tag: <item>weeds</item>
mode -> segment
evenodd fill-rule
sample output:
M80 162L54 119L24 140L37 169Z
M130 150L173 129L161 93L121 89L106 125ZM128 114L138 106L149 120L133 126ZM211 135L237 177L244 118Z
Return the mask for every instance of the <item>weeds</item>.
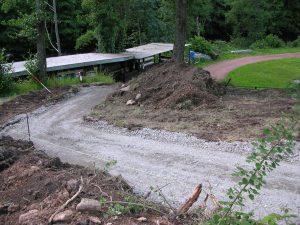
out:
M252 213L248 213L235 211L237 206L243 207L245 199L248 198L253 201L256 195L258 195L262 187L265 183L265 177L272 171L279 166L280 162L293 154L293 149L294 145L293 136L294 132L299 132L299 127L297 127L297 120L292 119L287 121L283 121L270 129L266 129L264 132L265 137L258 140L257 142L253 143L254 151L248 156L246 161L253 167L249 169L237 166L233 176L238 177L240 179L237 185L228 190L227 195L230 200L229 202L223 202L223 208L220 213L215 214L208 224L216 224L220 225L233 224L251 224L255 225L264 224L276 225L277 221L291 217L293 216L285 212L285 215L271 214L259 221L255 220Z

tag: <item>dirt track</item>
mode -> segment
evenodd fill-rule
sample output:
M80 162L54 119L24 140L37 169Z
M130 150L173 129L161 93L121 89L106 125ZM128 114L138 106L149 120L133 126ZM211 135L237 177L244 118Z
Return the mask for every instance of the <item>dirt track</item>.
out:
M254 56L244 57L236 59L226 61L214 64L211 65L204 68L204 70L206 70L210 72L212 77L216 79L217 80L221 80L225 78L228 74L228 73L237 68L245 65L257 62L287 58L300 58L300 54L299 52L297 53L292 53L278 54L272 55Z
M49 107L40 109L30 116L31 137L36 146L52 156L59 156L62 160L87 166L93 166L94 163L101 168L109 160L117 160L117 164L111 172L115 175L120 174L140 193L145 193L149 191L151 186L165 186L162 190L170 201L177 205L188 197L198 183L204 183L204 190L208 191L208 180L213 188L212 192L220 199L224 199L225 193L228 187L234 185L234 179L231 175L236 164L244 164L246 153L250 151L249 143L243 142L209 142L181 134L147 129L140 131L129 132L125 129L112 127L104 123L86 124L82 121L83 115L89 113L91 108L103 101L106 95L114 91L114 87L109 87L91 87L82 89L76 96ZM292 162L284 162L267 180L267 187L262 190L261 195L246 210L259 209L256 213L259 217L272 212L280 212L280 208L285 207L291 208L294 214L300 215L300 170L299 153L300 147L298 143L297 148L297 155ZM16 138L27 138L27 127L24 119L22 121L2 131L2 134L10 135ZM157 200L156 196L151 197Z

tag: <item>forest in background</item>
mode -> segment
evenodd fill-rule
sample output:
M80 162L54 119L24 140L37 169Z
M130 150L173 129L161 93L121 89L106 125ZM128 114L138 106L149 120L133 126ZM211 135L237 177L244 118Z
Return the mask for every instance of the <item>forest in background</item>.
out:
M175 1L171 0L65 0L56 2L57 18L62 54L68 54L80 52L119 52L126 48L151 42L174 42L175 26ZM255 0L188 0L187 40L195 36L202 36L209 40L220 40L229 41L234 45L240 47L247 47L271 34L275 35L287 42L295 40L300 34L300 0L265 0L261 1ZM2 0L0 18L0 49L5 48L7 53L11 55L11 60L20 60L28 57L29 52L36 53L36 6L34 0L19 1L15 0ZM44 6L43 12L48 33L47 44L47 56L57 55L49 40L56 46L55 24L53 13L53 0L48 0Z

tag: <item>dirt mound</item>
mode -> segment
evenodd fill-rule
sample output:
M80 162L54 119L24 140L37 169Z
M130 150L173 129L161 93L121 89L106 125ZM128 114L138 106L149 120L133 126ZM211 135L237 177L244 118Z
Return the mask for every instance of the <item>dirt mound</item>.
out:
M213 80L208 72L192 66L184 64L180 65L171 62L167 62L158 65L150 69L142 74L137 78L131 81L119 91L113 94L113 95L107 99L112 102L116 98L121 99L126 104L128 100L132 100L130 104L137 104L159 108L174 108L185 109L204 104L208 105L215 102L218 99L217 96L223 93L223 88Z
M11 137L0 137L0 157L2 152L10 153L1 159L8 159L15 157L5 168L0 171L0 224L11 225L44 225L48 224L49 219L54 212L74 196L76 197L59 213L53 219L52 223L64 225L68 224L81 225L114 224L127 225L138 224L153 225L155 224L170 225L174 224L167 219L146 207L147 205L166 212L161 206L148 202L143 198L135 196L132 192L131 188L125 183L121 177L113 177L104 172L95 169L87 169L83 167L63 163L57 158L50 158L43 153L36 150L31 142L13 140ZM117 202L128 202L128 204L122 204ZM142 218L146 218L141 222L138 220ZM76 195L80 189L83 191Z

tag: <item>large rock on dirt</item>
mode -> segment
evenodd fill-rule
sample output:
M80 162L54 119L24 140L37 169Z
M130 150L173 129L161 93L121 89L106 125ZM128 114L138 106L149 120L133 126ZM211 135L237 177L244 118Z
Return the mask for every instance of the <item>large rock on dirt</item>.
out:
M53 219L53 223L67 223L71 222L73 216L73 212L71 210L68 210L64 211L55 215Z
M120 89L121 92L126 92L130 91L130 86L127 86Z
M74 179L70 179L72 180L67 181L66 188L69 193L71 193L77 191L80 185L80 184L79 180Z
M37 210L31 210L26 213L20 215L19 218L19 224L22 225L31 225L35 224L34 222L38 216L39 215L39 211Z
M80 203L76 206L76 210L80 212L100 212L101 210L101 206L99 201L92 199L82 198Z
M136 101L132 100L128 100L126 104L127 105L132 105L136 104Z

